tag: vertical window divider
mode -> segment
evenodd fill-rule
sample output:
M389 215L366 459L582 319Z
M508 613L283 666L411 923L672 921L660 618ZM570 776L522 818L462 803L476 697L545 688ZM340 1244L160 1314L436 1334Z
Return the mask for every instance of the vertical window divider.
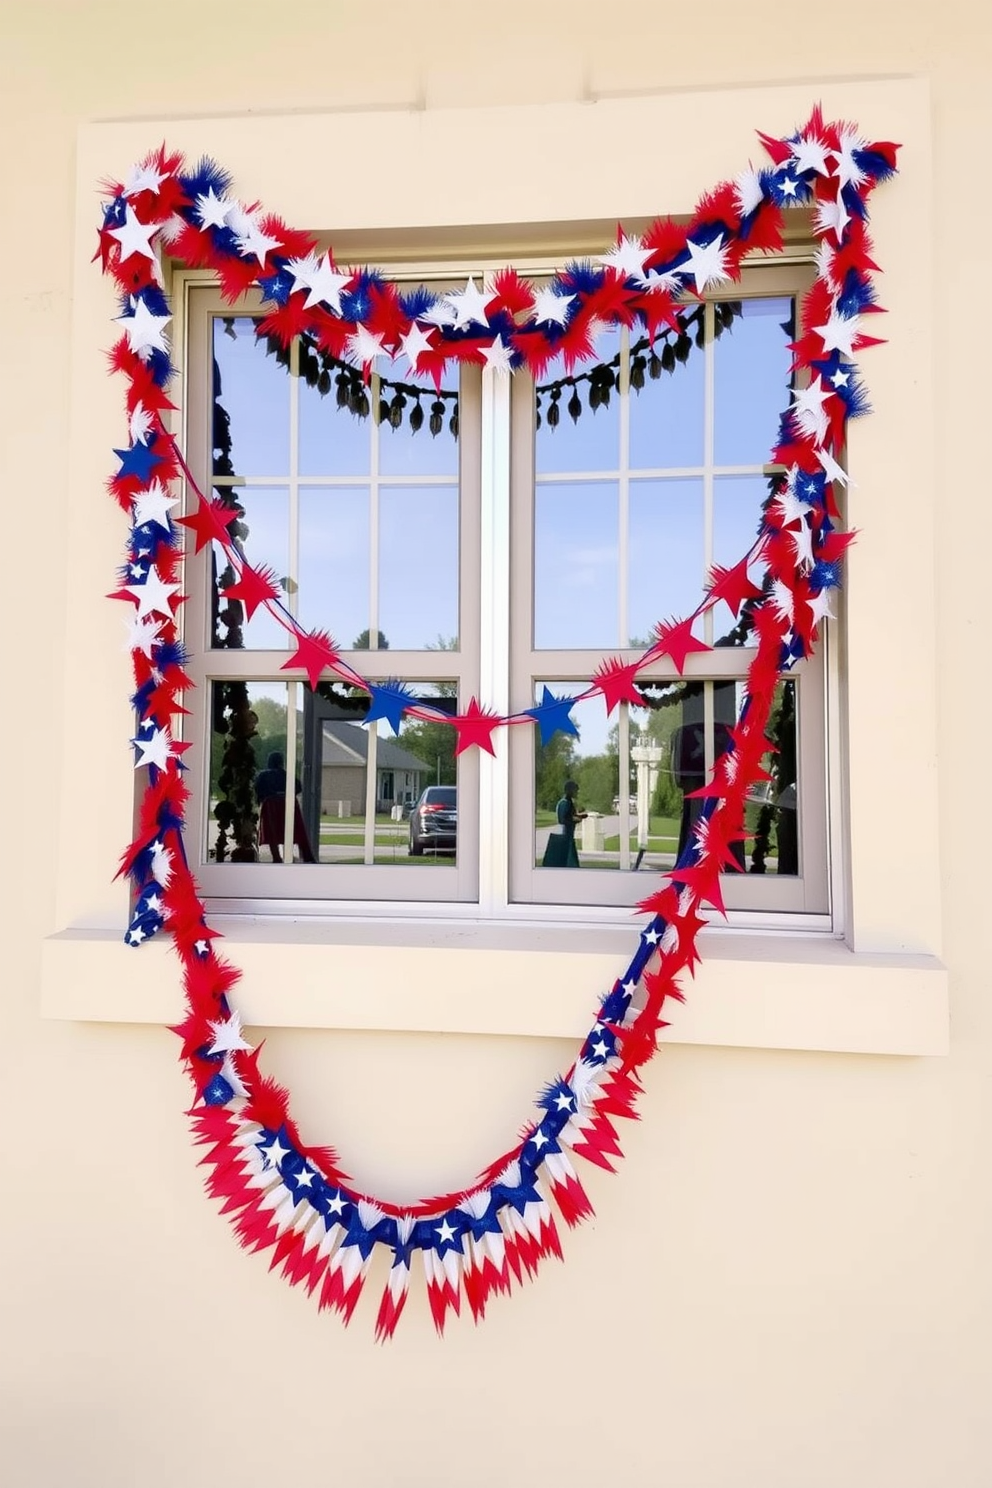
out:
M619 445L618 490L618 639L622 648L630 645L629 583L630 537L629 503L630 441L630 333L626 326L621 331L619 375L619 412L618 425Z
M480 523L480 653L479 684L482 697L504 717L509 711L510 553L510 378L487 367L482 376ZM507 734L503 730L497 737L495 757L479 750L479 822L490 826L480 831L479 906L481 915L499 913L508 903L509 750Z
M289 499L288 568L284 601L294 619L298 614L300 535L299 510L299 339L294 337L290 347L289 406L289 466L288 495ZM296 797L295 793L297 738L296 716L298 683L290 681L287 685L286 741L285 752L286 787L284 808L282 861L284 865L293 863L294 851Z
M379 614L380 468L380 451L378 410L381 386L379 376L373 369L369 385L372 414L369 423L370 447L369 516L370 550L368 646L370 650L378 649L380 619ZM372 866L375 858L377 758L378 726L365 724L366 738L366 776L363 863Z
M704 560L700 586L700 597L713 562L714 518L715 404L715 307L712 301L706 300L703 307L704 357L704 423L703 528ZM711 608L703 617L703 641L712 646L714 636L713 613Z
M620 828L619 845L619 871L629 871L631 863L630 842L630 709L628 703L621 703L618 712L618 791Z

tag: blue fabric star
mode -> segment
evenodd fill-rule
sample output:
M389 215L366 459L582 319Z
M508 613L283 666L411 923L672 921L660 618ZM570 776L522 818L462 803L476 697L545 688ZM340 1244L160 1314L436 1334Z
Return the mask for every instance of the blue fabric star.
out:
M578 728L570 716L570 712L576 701L574 697L556 697L545 684L541 701L537 708L523 710L527 715L533 717L537 723L540 731L540 741L542 746L546 745L557 731L578 736Z
M162 462L162 457L154 453L154 445L158 436L152 435L147 444L138 441L127 450L114 449L114 453L121 459L121 467L117 474L119 478L133 476L146 486L156 465Z
M217 1073L213 1076L204 1089L203 1096L206 1104L213 1106L222 1106L227 1104L233 1099L234 1091L231 1085L221 1074Z
M369 684L371 703L364 722L371 722L381 719L387 720L395 735L400 732L403 714L416 701L413 695L400 683L392 681L382 685Z

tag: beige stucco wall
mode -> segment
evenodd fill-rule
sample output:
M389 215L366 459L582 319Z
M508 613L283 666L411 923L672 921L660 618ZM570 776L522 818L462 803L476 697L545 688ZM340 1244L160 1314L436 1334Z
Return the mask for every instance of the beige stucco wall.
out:
M976 5L711 5L701 12L650 7L624 17L597 4L379 5L369 21L358 7L301 3L289 11L223 2L142 9L98 3L0 7L0 108L7 170L1 241L0 488L5 505L3 990L0 1004L0 1484L8 1488L164 1488L347 1478L359 1488L410 1485L665 1484L677 1488L978 1488L992 1480L989 1427L992 1205L992 1021L983 906L988 804L975 793L989 727L980 522L986 511L984 290L991 216L981 153L992 126L991 24ZM914 225L932 243L937 281L918 286L923 320L939 295L935 349L937 480L927 496L936 506L936 744L943 957L951 972L952 1041L948 1057L900 1058L679 1045L657 1060L619 1178L587 1180L600 1217L566 1241L567 1262L492 1311L482 1330L460 1323L438 1344L416 1299L390 1349L374 1348L367 1305L348 1335L244 1254L202 1196L181 1113L187 1096L170 1033L150 1025L40 1018L42 939L61 926L53 860L58 840L124 842L98 818L129 761L122 708L117 756L103 748L104 721L82 707L85 673L62 678L67 629L67 501L89 501L116 557L115 520L97 483L85 493L69 477L70 365L77 125L92 120L411 106L435 110L688 88L713 90L800 80L812 102L830 80L900 74L928 77L932 94L933 214ZM305 1127L331 1134L362 1180L401 1199L460 1183L507 1140L537 1086L573 1047L555 1038L360 1030L274 1032L268 1063L291 1082ZM445 171L445 156L406 161L402 138L367 162L343 117L340 138L355 171L379 170L386 200L392 175ZM96 995L97 972L73 951L56 964L66 995ZM926 557L893 585L905 606L929 583ZM717 170L734 171L750 141L716 140ZM116 614L102 622L90 665L120 636ZM77 784L60 791L64 740L77 750ZM907 698L907 730L930 731L935 720ZM900 362L912 358L913 316L898 320ZM336 950L322 948L320 977L333 978ZM481 160L470 195L500 166ZM147 960L150 984L170 963L158 955ZM886 842L877 842L872 871L885 874ZM262 1005L280 993L278 957ZM597 171L623 140L606 140Z

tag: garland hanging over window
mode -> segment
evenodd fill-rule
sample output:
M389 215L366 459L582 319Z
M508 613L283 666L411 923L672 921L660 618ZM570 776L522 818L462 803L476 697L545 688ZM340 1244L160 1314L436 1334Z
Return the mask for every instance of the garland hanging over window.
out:
M470 280L462 291L405 293L374 268L344 268L311 237L233 198L228 174L211 160L189 169L180 155L157 149L107 192L97 256L124 296L110 365L126 377L129 434L109 487L132 522L116 597L126 605L135 685L135 766L148 768L137 833L121 862L136 891L126 942L135 947L164 926L180 954L188 1010L176 1032L194 1093L191 1119L213 1194L245 1247L269 1251L285 1277L349 1321L377 1250L389 1255L389 1273L375 1322L377 1337L391 1336L406 1301L412 1266L419 1260L437 1330L464 1301L477 1320L494 1292L507 1291L561 1250L556 1217L573 1226L592 1213L574 1159L612 1170L621 1153L617 1127L635 1114L640 1070L655 1052L669 1000L683 1001L680 977L697 962L696 937L709 909L723 912L720 873L738 868L747 792L760 777L776 686L812 650L827 617L850 534L841 530L836 488L847 480L840 462L848 419L866 411L855 356L876 340L865 329L877 307L866 208L871 194L895 169L896 146L866 141L851 125L826 123L816 108L805 126L783 140L761 135L771 164L746 170L703 196L688 225L661 218L641 236L623 233L596 263L571 263L538 289L506 267L486 291ZM268 307L259 331L284 349L298 336L323 375L347 378L343 400L358 414L373 369L388 383L387 416L404 386L385 372L396 360L432 379L445 406L444 373L463 360L502 376L526 366L538 382L553 359L563 358L568 375L542 387L548 421L563 399L608 395L613 381L599 367L585 373L601 323L639 330L630 382L691 351L691 305L711 287L737 280L745 253L781 248L783 211L809 207L818 244L816 281L803 301L794 352L798 377L770 458L783 468L760 515L757 540L731 569L716 568L696 611L682 620L660 620L651 646L634 662L604 656L582 697L602 696L609 713L622 701L642 703L638 675L663 655L681 672L687 655L707 648L692 635L695 619L723 599L748 627L755 648L736 725L704 788L700 816L676 865L640 906L646 916L626 967L604 994L573 1062L549 1081L517 1139L462 1190L402 1206L360 1191L346 1176L333 1149L308 1143L292 1119L288 1093L262 1073L233 1001L240 972L219 952L183 848L186 791L175 724L188 683L179 629L183 527L199 549L218 542L235 576L224 597L269 610L286 629L292 654L284 669L316 686L336 678L371 695L367 720L385 718L396 731L404 714L454 726L458 750L494 749L499 728L537 725L543 740L563 725L576 700L546 696L538 707L503 718L476 697L454 718L420 706L401 685L369 682L345 663L327 630L305 631L279 602L273 574L251 567L230 531L237 512L197 491L167 424L172 366L159 256L215 272L231 303L249 290L259 291ZM183 475L194 497L194 510L174 520Z

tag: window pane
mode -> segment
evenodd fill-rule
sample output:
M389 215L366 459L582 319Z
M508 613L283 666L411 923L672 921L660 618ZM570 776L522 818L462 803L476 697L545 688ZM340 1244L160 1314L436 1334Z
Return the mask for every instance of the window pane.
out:
M215 475L266 476L286 476L289 471L289 378L287 370L254 336L255 320L244 316L213 317L213 470Z
M370 561L370 494L367 487L302 487L299 496L299 529L300 539L298 617L305 629L328 628L339 645L345 648L368 645L370 620L369 597Z
M579 483L540 483L535 490L534 574L534 643L537 648L603 648L618 645L618 532L619 490L615 481Z
M298 458L300 476L368 476L371 464L371 442L374 432L369 391L365 387L359 370L346 367L301 343L300 350ZM354 410L356 405L365 411L364 417Z
M254 568L269 567L280 582L279 599L288 605L292 583L289 555L289 493L284 487L240 487L220 491L223 500L235 502L243 514L238 518L239 544L246 560ZM215 646L260 649L284 649L287 643L285 630L263 606L258 607L250 619L241 600L227 600L223 591L236 582L236 574L219 543L212 546L214 580Z
M538 474L573 472L613 472L619 468L619 395L616 384L607 392L608 402L592 410L589 405L590 379L580 370L570 377L561 358L552 361L538 382L535 393L540 420L536 432L536 469ZM596 340L596 355L599 363L610 367L615 379L619 367L620 333L616 329L601 334ZM569 403L580 410L576 419L569 412Z
M558 731L543 747L535 729L535 829L534 848L536 865L547 868L618 867L618 854L607 855L603 841L613 821L619 782L619 762L616 718L608 719L601 698L581 700L571 709L571 717L578 730L577 736ZM573 683L543 679L535 687L535 701L540 701L545 685L558 697L573 695L580 689Z
M671 373L663 369L657 378L646 375L641 390L632 389L630 396L630 465L632 469L681 468L702 466L704 456L704 359L702 351L693 345L686 362L675 361ZM644 358L644 348L634 354Z
M740 314L714 344L714 458L717 465L765 465L776 443L780 415L790 405L791 369L790 343L795 337L793 325L794 303L792 298L744 299Z
M649 644L654 627L662 620L684 617L696 608L703 595L704 567L703 481L675 479L664 481L632 481L629 496L629 645Z
M430 866L455 859L457 847L456 733L448 724L406 718L396 738L385 721L368 727L363 722L369 708L369 695L340 683L321 683L316 692L297 683L295 802L291 810L291 830L286 835L286 726L290 683L233 681L213 683L209 818L207 830L208 858L216 862L288 862L343 865L406 864ZM411 689L419 703L449 715L458 712L455 683L415 683Z
M381 634L393 649L428 649L443 643L444 649L454 649L458 636L459 567L458 492L454 485L445 487L381 487L379 494L379 613Z

